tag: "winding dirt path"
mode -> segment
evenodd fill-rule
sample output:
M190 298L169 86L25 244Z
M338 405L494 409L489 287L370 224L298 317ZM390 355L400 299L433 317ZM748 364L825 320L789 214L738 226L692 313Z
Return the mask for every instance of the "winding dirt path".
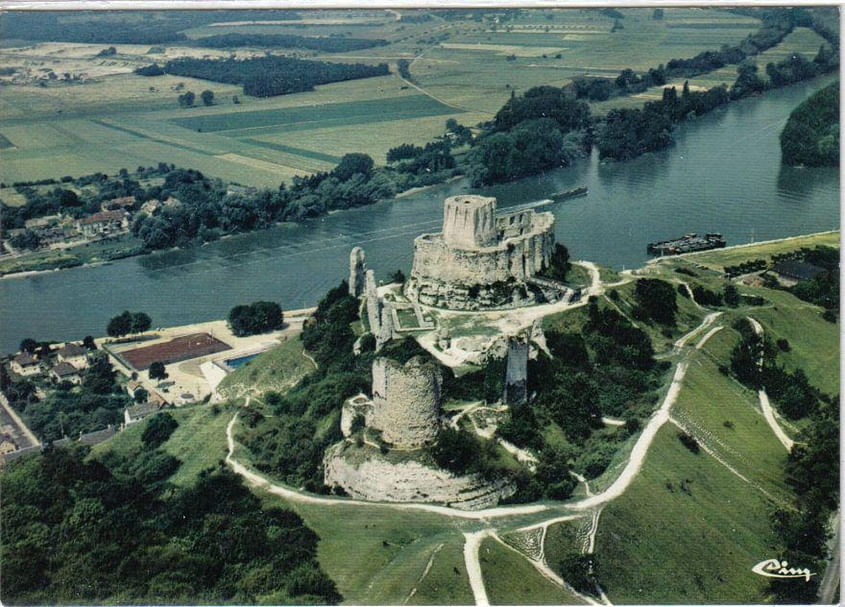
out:
M257 473L250 470L234 458L235 443L233 434L238 415L237 412L226 427L228 452L224 462L251 485L263 488L273 494L293 502L330 506L364 506L429 512L455 518L483 521L490 519L550 511L550 507L542 504L500 507L476 511L462 511L443 506L412 503L381 503L350 499L322 497L294 490L271 482ZM568 510L583 511L592 509L589 549L593 550L601 507L624 493L642 467L649 448L659 430L670 418L670 410L676 401L689 364L686 359L678 363L670 386L659 409L653 413L635 444L623 471L606 490L560 507ZM489 601L484 584L478 553L481 542L485 537L492 536L514 551L498 537L494 528L490 527L480 531L465 532L464 559L476 606L488 606ZM611 605L610 601L600 589L601 602L577 592L547 565L544 557L539 561L527 558L543 576L593 605ZM679 340L683 344L712 323L721 313L713 313L704 318L702 322ZM593 279L591 289L602 290L598 268L590 262L577 262L589 269ZM557 517L520 529L526 530L538 527L546 529L552 523L579 517L570 515ZM701 340L700 345L715 331L712 331Z
M765 418L772 431L787 451L791 451L794 445L794 441L790 438L782 428L777 421L773 407L772 407L767 394L764 388L758 391L758 399ZM753 329L757 335L762 337L764 330L761 324L755 319L749 316L745 316L751 324ZM759 363L762 367L762 358Z
M480 607L489 606L489 602L484 584L482 571L479 559L479 550L482 540L493 533L491 529L486 530L470 533L464 533L465 541L463 552L465 564L474 599L475 605Z

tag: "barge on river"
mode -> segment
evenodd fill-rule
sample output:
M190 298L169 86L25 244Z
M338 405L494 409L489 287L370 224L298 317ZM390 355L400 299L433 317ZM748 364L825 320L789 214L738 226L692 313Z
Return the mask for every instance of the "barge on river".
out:
M647 245L647 252L652 255L675 255L726 247L726 242L721 233L708 233L701 237L695 233L689 233L682 237L670 240L651 243Z
M558 202L572 198L584 196L588 193L588 188L585 186L581 186L572 189L555 193L551 195L551 199L555 202Z

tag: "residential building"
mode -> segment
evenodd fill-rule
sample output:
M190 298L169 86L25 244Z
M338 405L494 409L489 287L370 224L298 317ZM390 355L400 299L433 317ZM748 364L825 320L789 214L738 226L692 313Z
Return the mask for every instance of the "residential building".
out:
M26 352L22 352L13 358L10 364L10 367L13 372L21 376L30 376L40 374L40 366L39 361Z
M57 358L59 362L64 362L68 363L77 369L85 369L88 365L88 361L87 357L88 353L87 349L79 345L72 343L67 343L64 347L59 350L57 354Z
M127 228L129 224L128 219L128 214L123 211L106 211L96 213L78 220L76 224L78 229L86 236L95 236L118 232Z
M128 196L112 199L102 203L101 208L103 211L116 210L125 210L130 211L134 208L136 201L135 196Z
M51 369L50 375L58 382L69 381L76 385L80 384L82 380L78 369L69 363L65 362L61 362Z
M145 418L155 413L160 409L161 405L150 402L138 404L128 407L124 410L124 424L127 426L140 421Z

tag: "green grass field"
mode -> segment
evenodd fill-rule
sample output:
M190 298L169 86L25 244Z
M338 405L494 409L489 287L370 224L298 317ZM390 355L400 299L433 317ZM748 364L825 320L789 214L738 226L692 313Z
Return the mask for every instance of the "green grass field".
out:
M336 583L346 602L352 604L401 604L406 601L416 604L446 603L467 605L473 601L463 562L463 537L457 532L461 524L437 515L419 512L398 511L382 506L363 507L335 506L331 507L302 504L290 504L321 538L318 550L320 564ZM432 566L427 575L423 577L427 565L433 554ZM415 587L417 591L408 599Z
M191 486L196 482L198 473L209 468L216 468L225 457L227 450L225 428L231 418L231 412L228 408L220 406L196 405L166 411L175 418L179 425L170 437L161 447L166 452L180 460L181 465L169 481L180 486ZM92 456L99 457L109 450L124 456L132 457L142 449L141 435L152 416L131 425L107 442L101 443L92 449Z
M434 19L423 23L399 22L393 15L378 11L361 19L336 12L309 15L307 19L276 23L205 26L187 32L193 37L230 32L259 33L284 32L311 35L341 34L389 40L390 44L348 53L302 54L331 61L384 62L394 65L399 58L412 59L411 73L424 91L411 87L395 75L329 84L305 93L262 99L245 96L238 86L167 75L147 78L131 74L132 68L183 54L225 56L227 50L167 46L164 56L150 55L146 45L121 45L114 66L93 57L100 49L97 45L49 43L29 50L0 50L0 62L35 69L48 64L57 72L96 69L99 75L82 84L17 85L0 87L0 181L11 182L118 170L166 162L195 169L229 181L274 188L293 177L331 169L340 155L363 151L382 164L389 149L403 143L423 144L442 134L448 117L470 126L491 118L512 92L543 84L564 85L574 76L592 73L615 76L623 68L645 69L673 57L684 57L740 39L758 27L758 21L722 11L668 8L662 21L651 20L651 9L625 10L624 29L610 33L614 20L593 9L525 11L506 26L495 27L489 22ZM207 89L215 93L215 105L179 108L175 99L183 90L198 93Z
M585 604L579 598L550 581L540 573L522 556L510 548L491 538L485 538L480 545L479 554L486 592L492 605L540 605L544 604L565 605L576 605Z
M703 452L694 456L676 437L677 429L667 425L657 433L640 474L624 494L603 510L596 540L600 584L613 602L623 604L671 603L685 600L692 603L763 602L766 579L751 573L751 566L777 552L778 546L769 526L769 516L772 506L765 497Z
M838 248L840 243L840 231L836 231L800 236L771 241L695 253L682 256L685 261L711 268L721 270L726 266L736 265L750 260L770 258L772 255L796 250L805 247L811 248L822 245Z

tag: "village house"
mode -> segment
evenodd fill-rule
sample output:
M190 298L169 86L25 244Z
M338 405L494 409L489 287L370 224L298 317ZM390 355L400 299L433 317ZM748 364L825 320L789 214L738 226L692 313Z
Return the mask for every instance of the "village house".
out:
M160 200L156 199L152 199L143 203L140 208L140 211L151 215L157 210L163 206L163 204Z
M146 403L138 404L125 408L124 413L124 425L127 426L140 421L149 416L155 413L160 409L161 405L157 403L150 402Z
M76 385L80 384L82 380L78 369L69 363L65 362L61 362L52 368L50 374L57 382L68 381Z
M804 281L811 280L819 274L824 272L824 269L809 263L788 260L777 263L772 269L783 286L793 286L798 283Z
M68 363L77 369L85 369L88 365L88 360L87 358L88 350L80 345L69 343L58 351L57 356L58 361Z
M102 211L117 210L124 210L129 211L133 210L136 202L135 196L128 196L117 198L106 201L101 204Z
M14 357L10 363L10 367L13 372L21 376L30 376L40 374L40 366L39 361L26 352L23 352Z
M123 211L106 211L96 213L87 217L78 220L76 226L84 235L88 237L118 232L127 228L129 224L128 218L128 214Z

